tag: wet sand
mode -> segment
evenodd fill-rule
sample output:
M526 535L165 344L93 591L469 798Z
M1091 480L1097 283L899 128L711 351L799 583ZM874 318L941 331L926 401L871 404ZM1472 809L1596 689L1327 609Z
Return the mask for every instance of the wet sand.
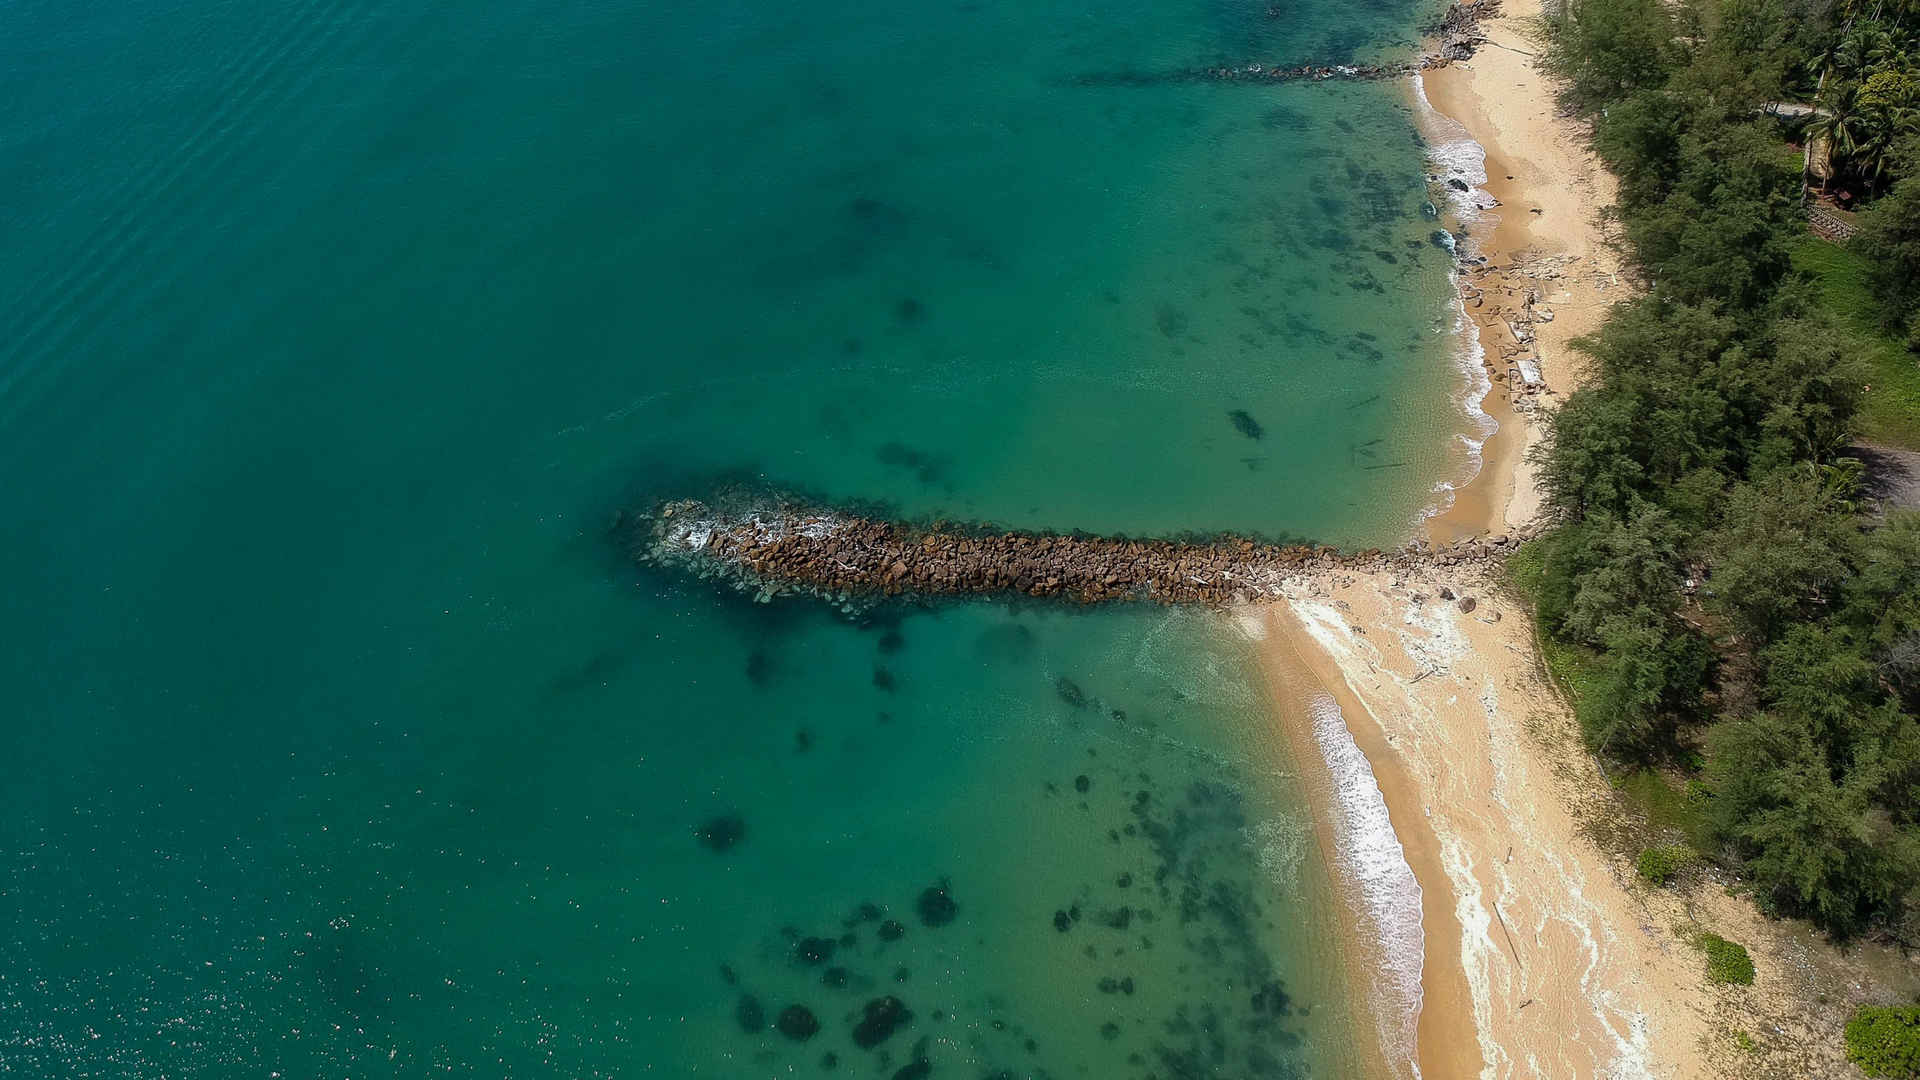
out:
M1487 261L1459 276L1466 307L1484 351L1491 389L1481 407L1501 425L1484 446L1481 474L1458 491L1453 507L1429 520L1434 539L1508 531L1536 517L1541 502L1528 452L1540 442L1542 416L1583 383L1584 361L1569 343L1598 328L1612 304L1628 295L1619 259L1601 214L1614 201L1615 183L1588 147L1583 127L1558 113L1551 84L1534 66L1540 47L1535 29L1540 0L1511 0L1500 17L1480 25L1489 42L1471 60L1421 74L1421 88L1436 112L1459 124L1485 152L1485 191L1498 204L1467 227L1471 251Z
M1309 718L1314 697L1324 694L1335 700L1359 748L1367 757L1416 880L1422 883L1421 907L1426 949L1420 958L1422 995L1418 1020L1416 1060L1423 1080L1478 1077L1484 1062L1474 1031L1470 990L1455 944L1462 934L1449 889L1428 886L1446 880L1438 858L1439 841L1420 809L1419 794L1394 761L1378 725L1355 720L1368 715L1327 655L1304 636L1301 624L1286 605L1262 605L1243 621L1241 630L1258 643L1261 668L1277 712L1290 718ZM1331 822L1332 784L1322 752L1306 722L1281 725L1312 793L1322 860L1337 868L1344 865ZM1354 919L1352 933L1342 949L1361 995L1356 1014L1374 1014L1397 1007L1373 993L1363 977L1367 971L1408 962L1409 957L1393 955L1366 919ZM1357 883L1337 869L1336 876L1358 910ZM1389 1054L1391 1074L1405 1075L1402 1059Z
M1277 708L1303 761L1317 760L1302 706L1316 691L1333 695L1370 763L1423 896L1425 988L1417 1055L1423 1077L1802 1077L1846 1074L1841 1028L1854 1005L1911 999L1914 967L1881 946L1834 947L1802 924L1767 920L1727 881L1709 872L1679 888L1655 889L1636 879L1631 852L1654 839L1618 801L1539 661L1529 611L1506 591L1499 567L1478 564L1329 573L1289 583L1284 601L1246 607L1238 620L1257 642ZM1535 69L1537 0L1514 0L1501 18L1482 25L1490 41L1471 62L1423 74L1425 93L1437 112L1456 119L1486 151L1487 192L1499 203L1470 229L1473 250L1488 261L1459 278L1493 383L1483 407L1501 426L1484 444L1482 470L1428 526L1433 540L1514 531L1536 520L1542 504L1528 451L1540 442L1543 416L1581 384L1584 366L1569 342L1599 326L1611 304L1630 295L1599 216L1615 189L1573 123L1556 116L1548 79ZM1710 984L1692 935L1708 928L1748 946L1759 974L1752 988Z

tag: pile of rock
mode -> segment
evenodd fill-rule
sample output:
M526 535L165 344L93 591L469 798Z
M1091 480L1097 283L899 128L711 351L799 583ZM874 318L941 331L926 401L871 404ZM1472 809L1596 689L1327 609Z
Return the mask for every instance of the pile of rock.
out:
M940 524L923 528L786 503L730 512L697 501L670 502L637 519L635 554L644 562L723 580L764 600L783 593L805 593L836 601L885 596L1015 594L1086 604L1120 601L1219 606L1278 596L1287 583L1327 572L1467 568L1496 561L1521 541L1515 536L1484 537L1436 547L1421 540L1391 553L1374 549L1349 553L1315 545L1282 545L1225 537L1202 543L984 530Z
M1427 29L1428 33L1439 41L1438 55L1427 59L1440 62L1425 66L1438 66L1455 61L1470 59L1487 38L1480 32L1480 24L1484 21L1498 16L1502 0L1471 0L1465 3L1457 2L1449 5L1438 22Z

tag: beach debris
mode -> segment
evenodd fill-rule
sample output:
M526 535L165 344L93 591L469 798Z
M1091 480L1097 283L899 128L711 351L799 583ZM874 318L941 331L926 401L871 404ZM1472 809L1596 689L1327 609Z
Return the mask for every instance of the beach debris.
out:
M1470 613L1474 611L1477 606L1477 600L1472 596L1468 595L1464 595L1459 598L1458 604L1459 610L1463 613Z

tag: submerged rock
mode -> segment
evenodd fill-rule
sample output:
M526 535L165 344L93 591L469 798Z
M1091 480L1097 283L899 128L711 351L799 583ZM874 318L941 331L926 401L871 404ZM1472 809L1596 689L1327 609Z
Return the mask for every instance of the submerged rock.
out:
M796 961L805 966L816 966L830 960L836 951L837 943L833 939L817 937L805 937L796 944L793 955Z
M752 995L746 993L738 999L735 1009L735 1018L742 1030L750 1034L757 1034L764 1030L766 1023L765 1011L759 1000Z
M1228 413L1231 422L1237 431L1244 436L1256 440L1263 439L1264 429L1246 410L1233 410Z
M913 1015L899 998L888 995L868 1001L864 1006L862 1018L853 1029L852 1038L856 1045L863 1049L872 1049L888 1039L899 1029L912 1021Z
M1250 1003L1254 1012L1259 1015L1282 1016L1289 1014L1292 1010L1290 998L1279 982L1270 980L1264 983L1252 997Z
M1055 929L1060 932L1067 932L1072 927L1072 920L1066 910L1062 909L1055 912L1052 922Z
M920 918L925 926L938 927L951 923L957 916L957 904L950 895L948 883L944 879L937 885L928 887L920 895L916 905Z
M776 1027L784 1035L796 1041L805 1041L811 1038L819 1031L820 1025L818 1019L812 1011L803 1005L794 1004L783 1009L776 1021Z
M877 932L880 939L889 942L896 941L903 937L906 931L905 925L894 919L886 919L879 927Z
M1075 709L1082 709L1088 707L1089 701L1083 690L1072 680L1064 676L1056 678L1056 691L1063 701Z
M743 818L737 814L725 814L709 819L695 829L695 836L702 845L715 852L725 852L737 845L745 836L746 826Z

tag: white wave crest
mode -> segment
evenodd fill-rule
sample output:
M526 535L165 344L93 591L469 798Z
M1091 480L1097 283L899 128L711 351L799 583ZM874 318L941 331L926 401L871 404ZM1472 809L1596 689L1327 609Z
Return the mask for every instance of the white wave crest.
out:
M1428 98L1422 76L1416 72L1411 77L1416 106L1416 120L1426 143L1427 155L1441 181L1446 198L1457 220L1469 224L1479 221L1484 211L1492 209L1497 203L1485 187L1488 180L1485 165L1486 151L1459 122L1435 109ZM1457 180L1464 184L1465 190L1444 181Z
M1392 824L1386 803L1368 759L1354 740L1336 700L1320 693L1309 703L1315 740L1332 774L1334 793L1336 846L1343 869L1351 876L1381 943L1384 962L1374 974L1382 1042L1390 1059L1404 1060L1415 1076L1416 1031L1421 1006L1425 940L1422 916L1422 892Z

